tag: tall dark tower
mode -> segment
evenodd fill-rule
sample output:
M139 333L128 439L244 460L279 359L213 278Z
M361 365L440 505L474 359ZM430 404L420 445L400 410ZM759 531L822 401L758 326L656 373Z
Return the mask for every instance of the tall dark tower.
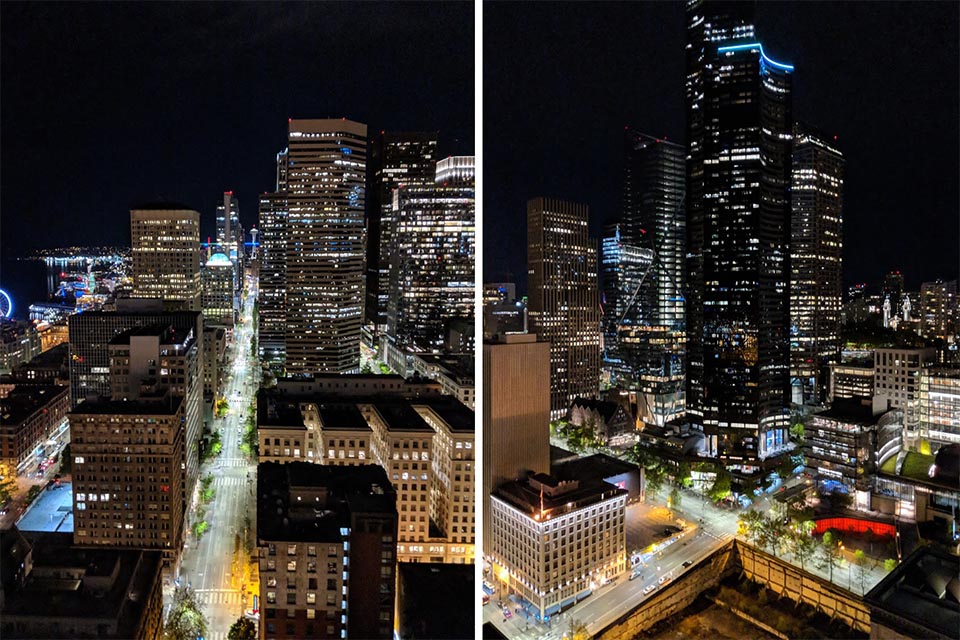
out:
M797 124L794 133L792 192L791 285L791 377L793 384L793 402L808 404L825 403L829 381L829 363L840 362L840 341L842 281L842 199L844 158L831 138L804 124Z
M792 141L791 87L793 67L768 58L754 34L751 3L702 1L687 4L687 95L689 148L687 162L687 417L705 435L705 451L730 467L750 472L763 460L777 454L788 446L789 400L789 298L790 180Z
M625 133L623 197L623 222L625 243L639 251L652 251L652 263L641 279L639 288L624 301L623 319L633 321L620 329L620 351L632 374L627 386L638 391L637 400L640 417L645 422L660 425L681 415L684 409L684 383L683 352L685 340L684 298L686 227L684 205L685 183L685 150L682 146L628 128Z
M548 198L537 198L527 203L528 241L529 316L535 332L545 341L550 342L551 418L555 419L566 412L572 400L578 397L596 397L599 391L600 347L600 318L597 279L597 250L595 242L588 234L589 209L586 205Z
M386 329L389 298L390 262L396 251L394 241L395 215L393 197L393 192L401 186L410 187L433 187L436 172L438 132L381 132L371 147L371 169L368 173L371 183L367 191L367 254L365 322L373 325L376 331Z

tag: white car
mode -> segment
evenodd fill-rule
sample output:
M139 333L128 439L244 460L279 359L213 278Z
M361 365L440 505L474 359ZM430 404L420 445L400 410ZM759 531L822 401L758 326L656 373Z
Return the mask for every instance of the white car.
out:
M656 589L657 589L657 585L649 585L642 591L643 595L647 595Z

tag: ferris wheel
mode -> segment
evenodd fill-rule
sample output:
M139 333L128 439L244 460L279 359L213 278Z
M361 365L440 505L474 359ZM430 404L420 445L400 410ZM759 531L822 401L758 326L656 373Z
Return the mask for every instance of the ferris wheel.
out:
M9 318L12 316L13 306L13 302L11 297L7 292L0 288L0 317L5 318Z

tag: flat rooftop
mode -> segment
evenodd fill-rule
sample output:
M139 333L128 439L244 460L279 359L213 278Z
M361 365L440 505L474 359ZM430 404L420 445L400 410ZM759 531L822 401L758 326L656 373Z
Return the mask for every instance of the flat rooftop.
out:
M408 401L389 401L377 400L372 403L385 422L389 431L420 432L434 433L432 429Z
M493 496L509 504L529 516L545 513L546 519L584 508L616 496L626 496L628 492L606 482L592 479L584 479L577 487L554 495L549 495L535 487L527 480L513 481L502 485L493 492ZM534 478L547 486L559 487L560 481L544 474L537 474Z
M475 432L475 412L455 398L450 396L440 396L429 398L419 399L410 403L416 406L428 406L455 432Z
M127 401L121 400L84 400L72 411L70 415L147 415L164 416L176 414L184 400L181 396L170 395L161 397L151 398L142 397L138 400Z
M921 547L914 552L864 596L864 601L871 607L871 616L902 618L916 625L936 632L948 638L956 638L960 624L960 558L930 547Z
M345 403L321 402L316 405L322 424L322 428L326 430L345 430L371 432L371 430L362 413L355 403Z
M341 541L340 527L349 525L351 512L383 513L396 515L396 495L383 468L377 465L345 466L318 465L304 462L281 463L267 462L258 464L257 477L257 538L262 541L318 541L337 542ZM299 494L307 494L306 499L296 500Z
M17 527L22 531L35 532L51 532L70 533L74 532L73 500L72 483L63 483L57 488L45 489L17 523Z
M17 383L15 387L11 389L7 397L0 399L0 425L15 425L19 424L62 394L68 391L68 387L55 385L41 385Z

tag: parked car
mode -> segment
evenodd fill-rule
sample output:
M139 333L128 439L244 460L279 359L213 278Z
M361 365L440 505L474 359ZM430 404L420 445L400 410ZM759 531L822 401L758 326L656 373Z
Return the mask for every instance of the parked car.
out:
M643 595L647 595L656 589L657 589L657 585L649 585L642 591Z

